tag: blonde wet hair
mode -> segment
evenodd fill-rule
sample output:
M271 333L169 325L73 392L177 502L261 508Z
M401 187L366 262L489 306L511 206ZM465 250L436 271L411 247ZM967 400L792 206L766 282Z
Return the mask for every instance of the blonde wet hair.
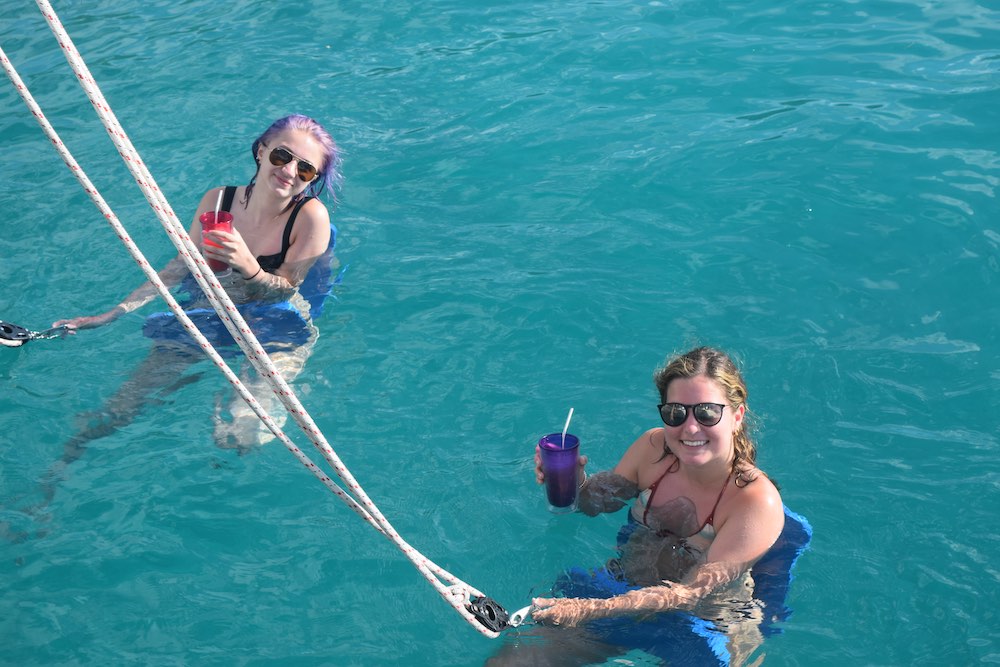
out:
M732 468L737 485L744 486L756 479L756 445L749 430L752 419L748 403L748 390L739 368L730 356L720 350L709 347L699 347L668 360L665 365L654 372L653 378L662 403L666 401L668 387L675 379L688 379L704 376L722 388L729 406L735 410L742 404L745 408L744 419L734 432L734 457Z

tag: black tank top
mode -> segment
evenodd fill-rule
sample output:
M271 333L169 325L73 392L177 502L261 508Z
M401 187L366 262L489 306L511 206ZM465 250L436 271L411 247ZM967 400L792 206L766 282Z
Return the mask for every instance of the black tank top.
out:
M281 250L275 254L258 256L257 260L263 270L269 273L273 273L284 263L289 246L292 229L298 213L302 206L313 197L304 197L298 201L290 214L283 233ZM230 212L238 186L226 186L220 209L225 211Z

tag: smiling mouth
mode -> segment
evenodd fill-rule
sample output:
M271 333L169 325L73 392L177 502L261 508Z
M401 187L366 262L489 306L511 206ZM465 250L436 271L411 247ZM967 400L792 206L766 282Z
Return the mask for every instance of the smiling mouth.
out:
M701 447L707 444L707 440L681 440L681 443L687 447L698 448L696 447Z

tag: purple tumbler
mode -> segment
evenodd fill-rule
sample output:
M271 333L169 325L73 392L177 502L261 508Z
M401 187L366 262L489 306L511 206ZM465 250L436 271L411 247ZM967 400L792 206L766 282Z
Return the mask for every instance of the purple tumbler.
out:
M539 442L539 446L547 496L551 511L558 513L574 511L576 502L579 440L575 435L556 433L543 436Z

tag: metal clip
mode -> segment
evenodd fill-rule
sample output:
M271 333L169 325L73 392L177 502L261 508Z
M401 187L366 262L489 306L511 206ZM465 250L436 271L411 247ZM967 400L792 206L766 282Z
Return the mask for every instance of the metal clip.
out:
M51 339L64 337L68 329L68 325L59 325L61 326L54 327L38 332L31 332L31 339Z
M31 331L21 326L8 322L0 321L0 345L11 347L18 347L32 340L57 338L65 335L68 330L66 325L50 328L40 332Z
M523 624L527 619L533 609L533 605L529 605L515 612L510 616L509 625L512 627L517 627Z

